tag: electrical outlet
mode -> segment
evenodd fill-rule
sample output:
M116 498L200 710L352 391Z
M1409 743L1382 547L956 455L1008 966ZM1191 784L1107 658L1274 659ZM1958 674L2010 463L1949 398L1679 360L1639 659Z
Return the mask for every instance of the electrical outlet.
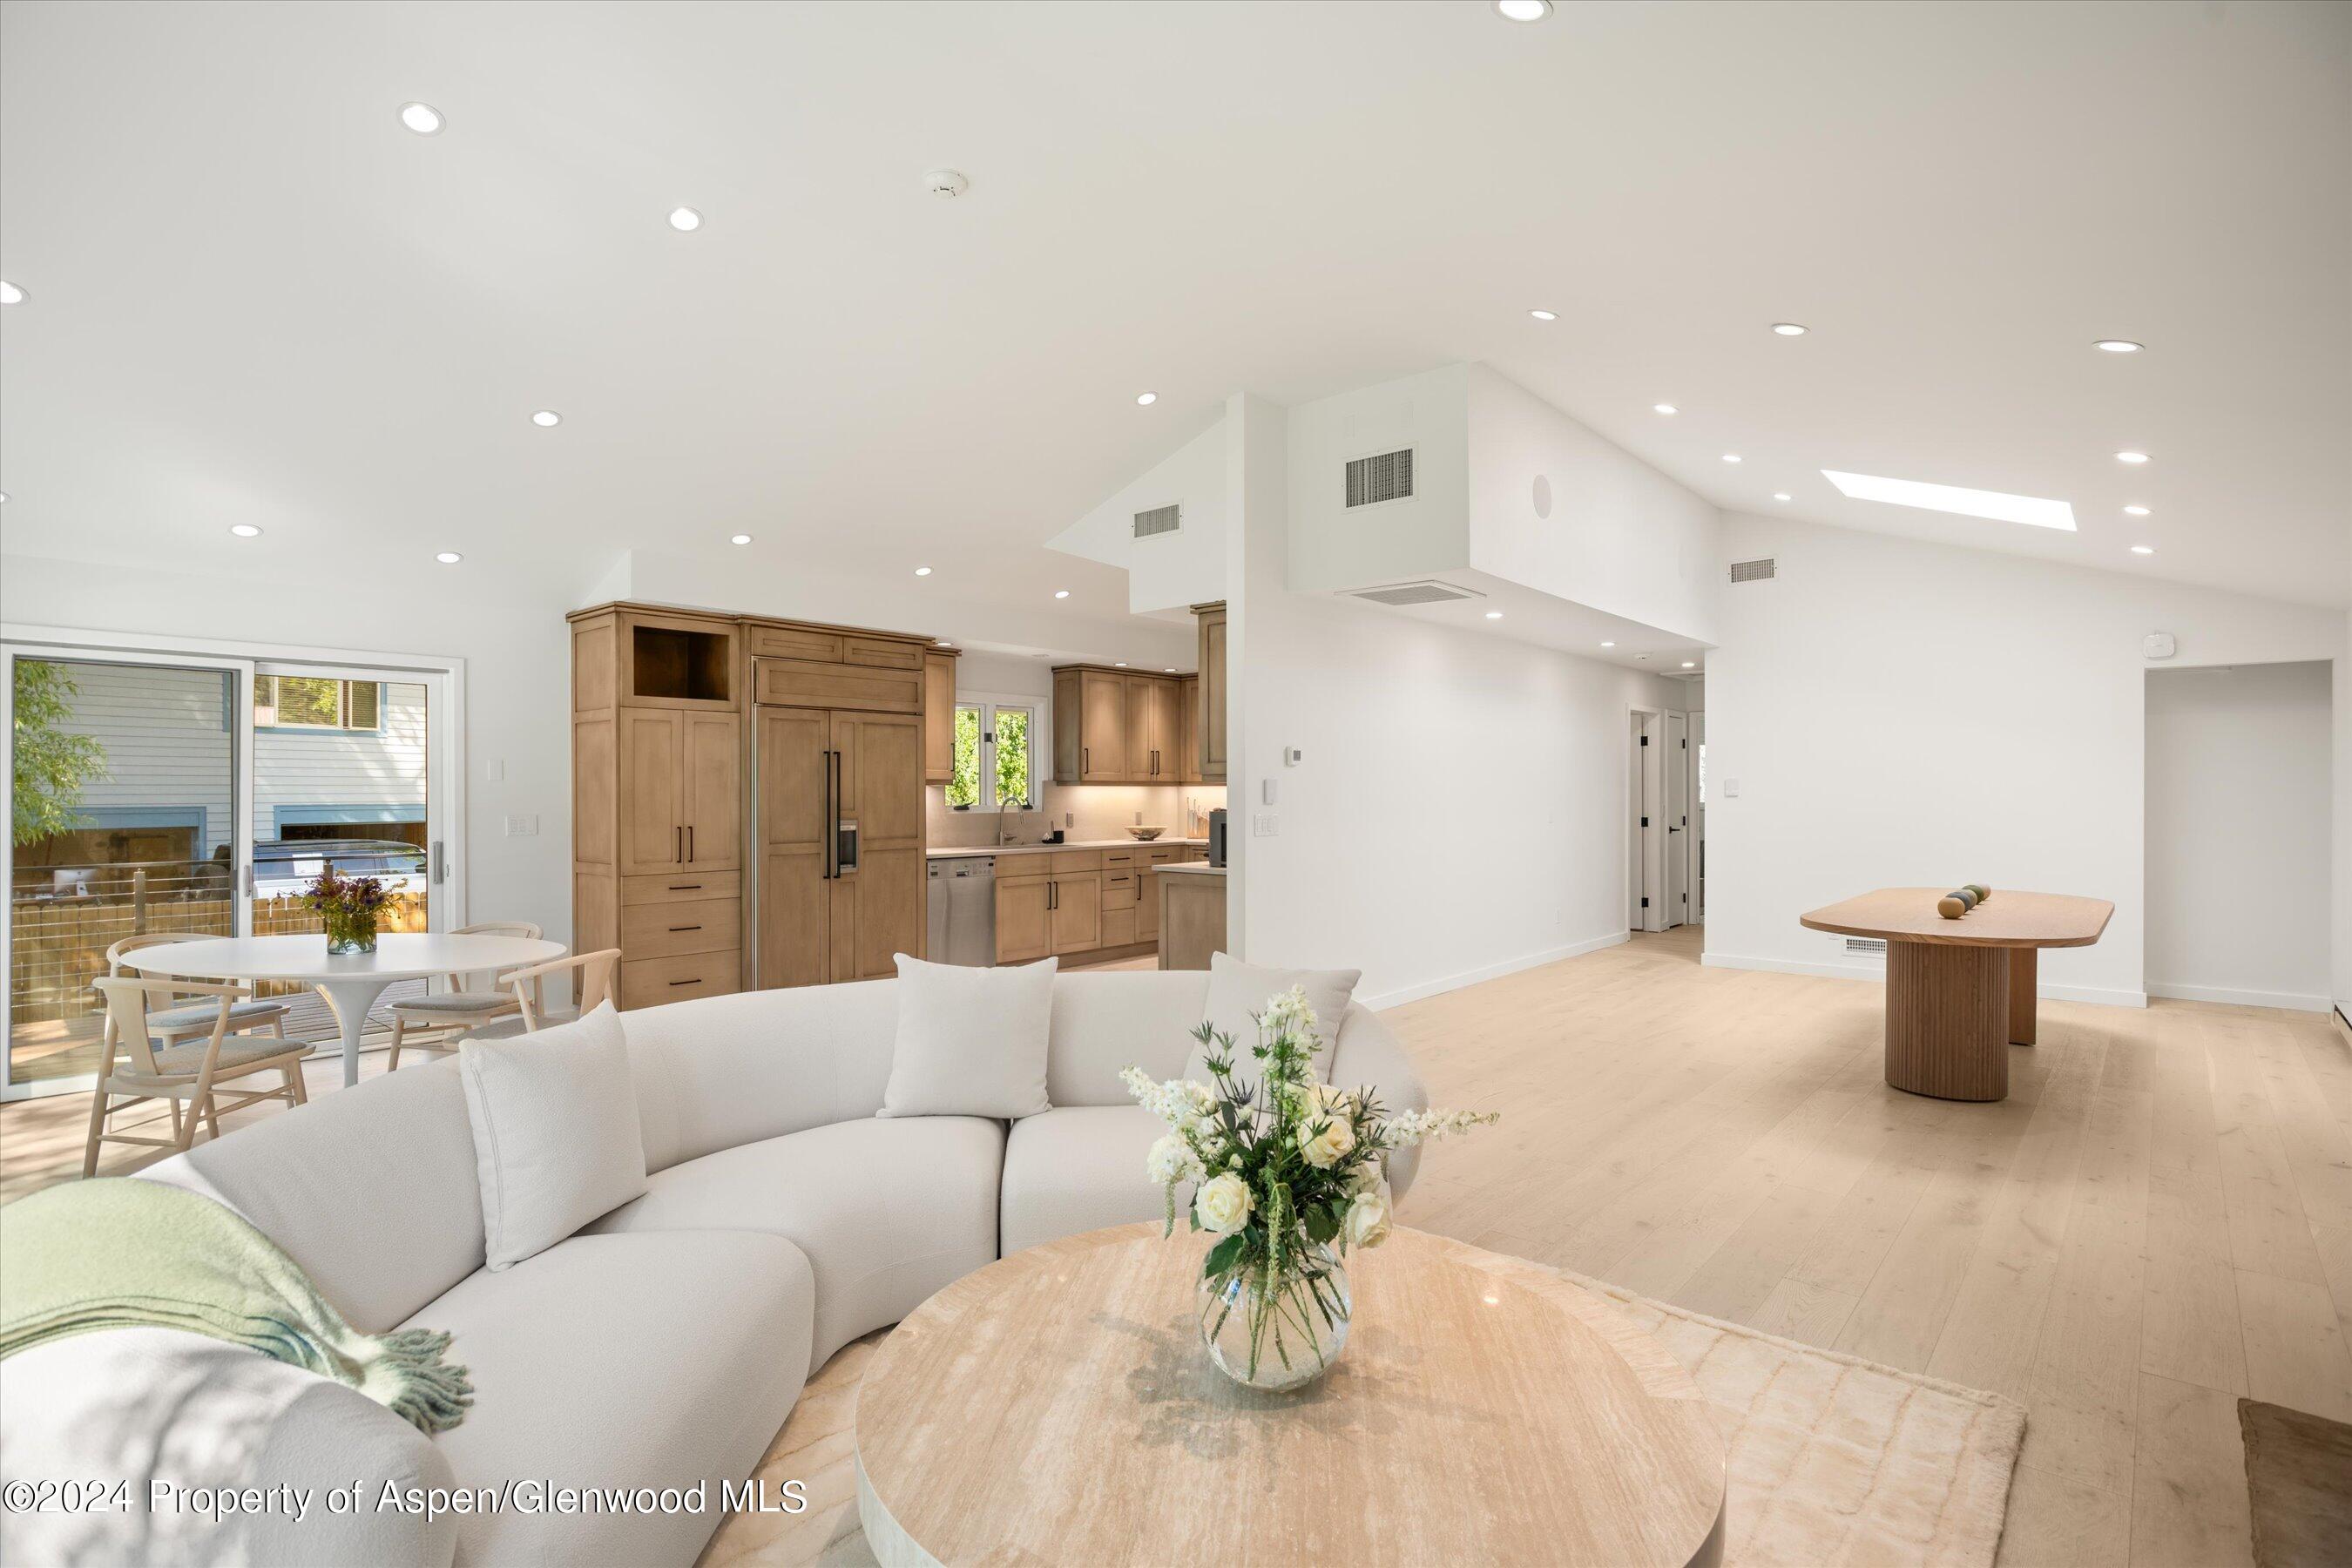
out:
M1277 837L1279 833L1279 818L1276 813L1258 813L1252 816L1252 830L1255 837Z
M539 832L539 817L534 814L509 814L505 818L505 837L536 837Z

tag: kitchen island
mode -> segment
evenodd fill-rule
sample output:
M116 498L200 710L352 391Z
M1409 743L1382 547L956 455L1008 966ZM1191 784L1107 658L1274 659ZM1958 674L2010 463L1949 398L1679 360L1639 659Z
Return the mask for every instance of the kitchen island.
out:
M1196 860L1160 867L1156 876L1160 903L1158 966L1161 969L1205 970L1210 967L1211 955L1225 947L1226 933L1227 868Z

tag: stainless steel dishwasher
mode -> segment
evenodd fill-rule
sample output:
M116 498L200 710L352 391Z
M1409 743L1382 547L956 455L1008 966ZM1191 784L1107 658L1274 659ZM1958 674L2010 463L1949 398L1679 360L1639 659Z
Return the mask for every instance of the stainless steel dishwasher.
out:
M948 896L945 942L941 962L969 966L988 967L995 963L994 860L992 857L965 857L945 862Z

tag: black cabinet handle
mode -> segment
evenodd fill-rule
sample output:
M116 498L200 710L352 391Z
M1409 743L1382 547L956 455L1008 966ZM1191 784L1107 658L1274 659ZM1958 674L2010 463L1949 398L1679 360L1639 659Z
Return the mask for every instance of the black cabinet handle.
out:
M670 884L666 890L701 890L704 885L700 884Z
M688 979L676 980L668 983L671 987L675 987L696 984L700 983L699 976Z
M687 849L686 859L690 864L694 859L694 829L692 825L688 825L686 828L687 839Z
M692 925L674 926L667 928L670 932L675 933L699 931L703 928L700 924Z

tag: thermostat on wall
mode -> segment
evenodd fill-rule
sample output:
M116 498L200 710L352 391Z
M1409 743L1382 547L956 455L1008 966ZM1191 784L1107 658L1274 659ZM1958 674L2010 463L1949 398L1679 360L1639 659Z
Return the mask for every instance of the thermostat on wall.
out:
M2174 657L2177 650L2175 638L2170 633L2154 632L2147 635L2143 643L2143 653L2147 659L2163 659Z

